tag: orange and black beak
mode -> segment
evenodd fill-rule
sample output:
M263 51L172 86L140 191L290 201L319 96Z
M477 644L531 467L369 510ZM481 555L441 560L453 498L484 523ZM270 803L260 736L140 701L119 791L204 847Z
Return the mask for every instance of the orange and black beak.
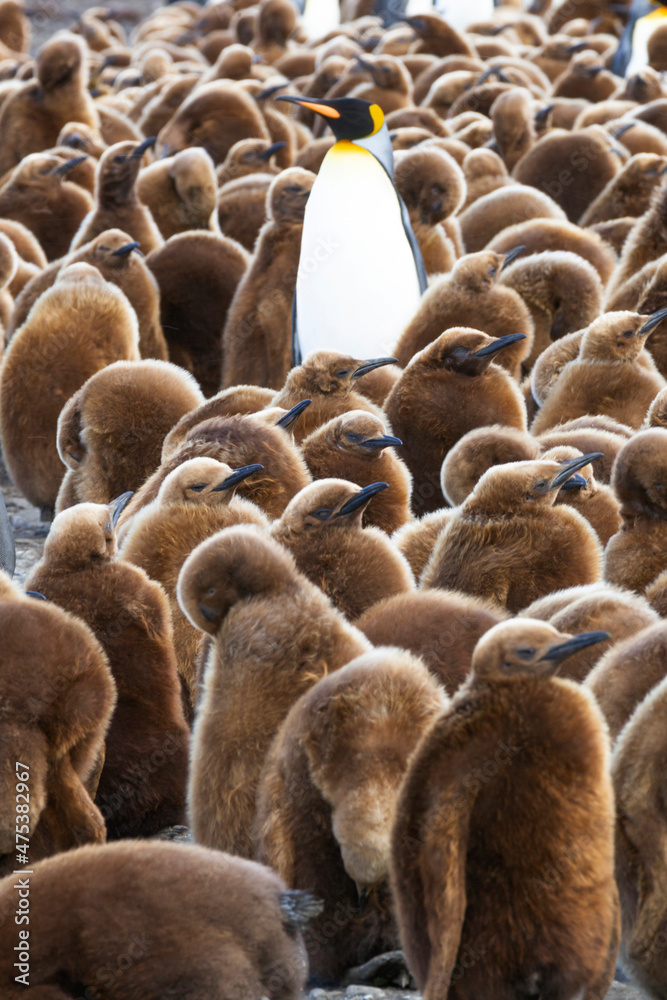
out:
M333 119L339 119L341 116L340 112L333 106L333 102L321 99L309 98L303 98L291 95L282 95L274 99L277 100L295 104L306 108L326 118Z

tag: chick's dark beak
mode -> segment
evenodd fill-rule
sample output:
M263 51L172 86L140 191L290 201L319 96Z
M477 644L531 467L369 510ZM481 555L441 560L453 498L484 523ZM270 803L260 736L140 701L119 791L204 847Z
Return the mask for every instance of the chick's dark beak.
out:
M133 491L129 491L122 494L111 502L109 506L112 512L112 525L115 528L122 513L125 508L134 494Z
M263 470L264 466L260 464L252 464L236 470L223 481L211 490L211 492L221 492L227 490L236 486L250 476L259 471Z
M550 646L545 654L540 658L539 662L548 662L556 664L561 662L574 654L587 647L607 640L611 638L610 633L603 631L593 631L595 632L582 633L565 642Z
M372 359L365 361L352 373L351 378L355 379L359 378L380 367L392 364L399 364L398 359L391 357L386 357L384 358Z
M345 517L366 506L369 501L376 495L389 487L389 484L385 482L378 482L365 487L343 504L337 513L335 517Z
M573 459L563 465L562 469L554 478L551 483L550 491L560 489L566 481L570 479L573 474L586 465L599 458L603 457L603 453L590 453Z

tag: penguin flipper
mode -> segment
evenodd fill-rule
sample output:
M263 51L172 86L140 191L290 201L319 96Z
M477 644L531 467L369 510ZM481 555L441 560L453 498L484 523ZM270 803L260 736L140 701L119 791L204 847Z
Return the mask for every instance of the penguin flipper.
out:
M428 281L425 267L420 247L411 225L407 208L403 200L396 189L396 193L399 200L404 230L412 251L418 278L421 295L425 292L428 286Z
M0 492L0 569L13 576L16 560L15 545L4 500Z
M298 334L297 319L297 309L296 290L293 297L292 306L292 365L295 367L301 365L303 358Z

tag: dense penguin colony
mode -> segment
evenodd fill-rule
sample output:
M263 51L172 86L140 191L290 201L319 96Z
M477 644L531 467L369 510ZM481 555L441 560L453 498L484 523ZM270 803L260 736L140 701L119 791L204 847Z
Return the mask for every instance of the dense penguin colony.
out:
M380 0L176 0L140 20L128 10L93 6L36 50L20 0L0 0L0 447L9 479L49 525L40 561L17 576L12 525L0 496L0 1000L298 1000L309 986L335 987L352 976L417 988L426 1000L605 1000L618 970L648 997L667 1000L667 77L667 5L651 0L564 0L384 3Z

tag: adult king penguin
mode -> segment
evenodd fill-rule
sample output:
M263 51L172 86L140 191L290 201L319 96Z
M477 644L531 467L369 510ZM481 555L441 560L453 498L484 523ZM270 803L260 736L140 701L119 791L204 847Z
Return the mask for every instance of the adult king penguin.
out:
M378 356L389 353L416 310L427 282L423 261L405 206L393 183L393 154L388 130L380 107L358 98L320 99L286 96L275 98L300 105L326 118L337 140L324 159L306 207L293 311L293 361L296 366L312 351L320 349L335 350L352 356Z
M667 0L632 0L625 29L611 63L611 71L618 76L629 77L643 69L649 62L649 41L654 30L667 24Z

